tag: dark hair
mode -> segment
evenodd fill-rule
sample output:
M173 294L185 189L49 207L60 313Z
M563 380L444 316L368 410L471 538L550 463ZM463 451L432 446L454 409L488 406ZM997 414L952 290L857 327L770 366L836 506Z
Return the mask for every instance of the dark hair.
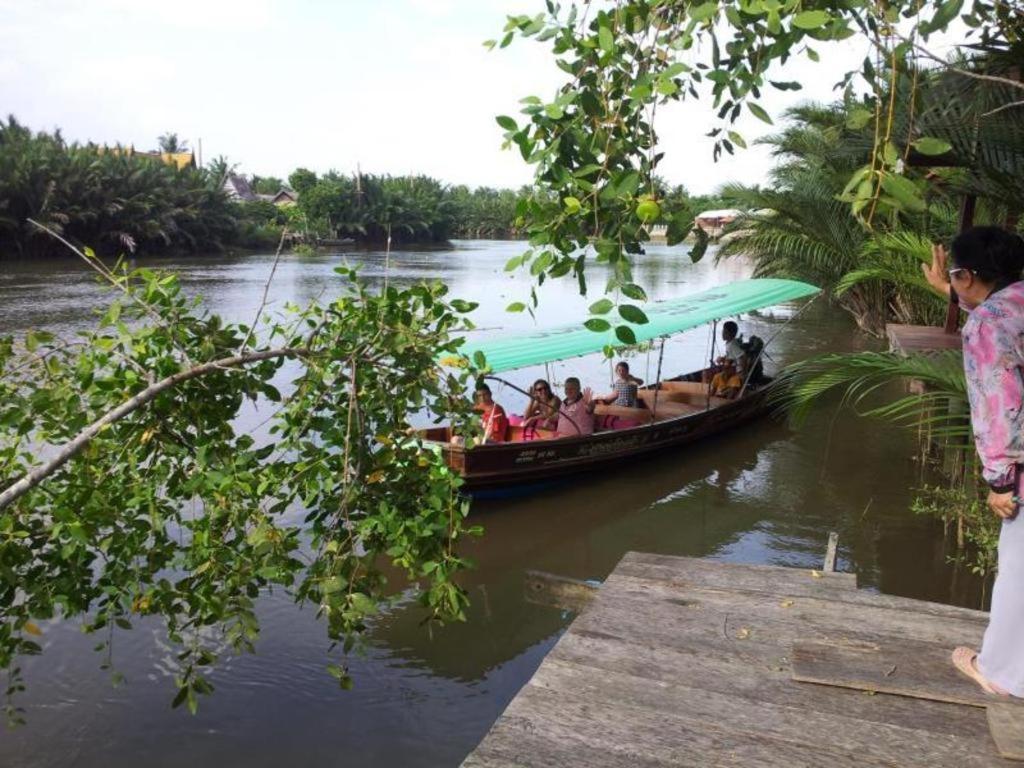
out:
M630 369L629 364L625 361L620 361L618 362L617 362L615 367L617 370L620 366L624 368L624 370L628 373Z
M547 395L550 396L553 394L551 387L548 381L541 379L537 379L533 385L532 390L536 390L537 386L543 386L545 390Z
M967 229L952 240L951 249L952 260L955 267L969 269L984 283L992 284L999 289L1019 280L1024 269L1024 240L1018 235L996 226L978 226Z
M576 377L567 377L565 380L564 385L567 386L571 384L574 384L578 387L582 386L580 380Z
M477 383L475 390L477 392L485 392L489 394L491 393L491 389L487 384L482 381Z
M726 321L723 325L723 332L731 331L734 336L738 333L738 325L736 322L729 320L731 321Z

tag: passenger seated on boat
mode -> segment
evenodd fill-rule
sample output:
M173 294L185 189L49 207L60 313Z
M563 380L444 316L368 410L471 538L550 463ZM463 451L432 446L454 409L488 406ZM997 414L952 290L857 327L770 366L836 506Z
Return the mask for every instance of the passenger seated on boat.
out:
M711 395L731 399L736 397L743 385L743 381L737 370L736 365L732 358L724 357L722 361L722 369L712 377L710 385Z
M738 331L738 324L733 321L728 321L723 324L722 333L722 339L725 343L725 353L713 360L711 366L704 371L700 381L707 383L722 371L726 360L732 361L738 374L743 377L747 368L748 360L746 350Z
M509 423L506 413L502 407L494 402L491 391L488 385L482 382L477 384L475 395L476 404L473 409L481 414L484 430L484 443L497 443L506 441Z
M722 338L725 343L725 352L724 357L732 360L738 372L742 374L745 370L747 366L747 359L746 350L743 344L742 339L739 335L737 323L733 321L728 321L723 324L722 334Z
M637 397L638 385L643 384L643 380L630 375L628 362L621 361L615 366L616 380L613 384L613 392L596 399L601 403L632 408L637 407Z
M565 398L562 402L558 414L556 431L559 437L567 437L579 435L591 435L594 431L594 410L596 406L590 387L581 390L581 383L577 377L568 377L565 382Z
M523 425L526 429L526 434L532 433L535 435L537 429L554 430L557 426L561 404L561 399L553 393L549 383L545 380L538 379L534 384L531 391L532 396L523 415Z

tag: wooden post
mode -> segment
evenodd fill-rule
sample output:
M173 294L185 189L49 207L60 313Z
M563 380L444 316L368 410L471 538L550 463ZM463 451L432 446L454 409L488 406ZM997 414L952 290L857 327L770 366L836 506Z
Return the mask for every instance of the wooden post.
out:
M832 573L836 571L836 565L838 542L838 534L834 531L829 533L828 542L822 570L826 573Z
M544 572L528 570L525 575L524 584L525 599L530 603L549 606L578 613L589 604L600 587L599 583L575 579Z

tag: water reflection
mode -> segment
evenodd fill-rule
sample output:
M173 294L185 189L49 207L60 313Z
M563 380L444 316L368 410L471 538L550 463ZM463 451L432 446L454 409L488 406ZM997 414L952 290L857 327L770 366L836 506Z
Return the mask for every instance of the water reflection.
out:
M421 608L407 600L377 621L366 652L350 660L357 688L341 693L324 670L328 659L323 626L281 594L270 595L259 604L263 628L257 655L230 660L213 676L218 691L195 718L169 710L171 661L159 627L144 621L134 632L117 632L114 660L130 684L113 690L89 639L70 624L45 626L46 654L24 662L29 726L0 736L0 765L53 766L307 765L457 765L532 672L572 617L525 601L522 574L531 568L579 578L603 578L629 549L749 562L815 566L821 561L829 529L840 532L840 565L869 587L920 598L969 602L975 593L951 580L939 529L907 513L918 474L911 434L825 411L797 433L772 420L624 467L619 473L597 472L528 498L478 503L474 512L487 534L466 549L479 565L463 581L473 600L466 623L426 632ZM503 306L528 295L528 282L504 272L504 263L523 249L521 243L471 242L448 249L285 257L271 290L270 311L280 311L285 303L332 297L340 288L335 266L357 263L367 279L406 282L441 276L451 284L453 295L482 301L474 318L482 335L535 327L529 315L507 315ZM0 335L39 326L67 334L87 326L104 299L90 272L74 261L44 264L5 263L0 278ZM183 259L157 263L180 272L186 292L204 294L207 304L232 319L249 322L257 308L273 257ZM819 352L851 349L867 343L845 318L819 302L794 320L791 306L744 317L743 331L775 339L772 366ZM743 263L692 265L684 249L655 248L637 264L636 275L654 299L670 297L747 275ZM542 323L549 326L581 318L590 299L578 296L574 282L554 281L540 289ZM543 374L557 381L574 374L597 388L609 381L608 363L593 357L512 374L517 385ZM692 370L709 358L711 346L706 329L681 334L666 346L665 371ZM632 361L635 373L650 380L655 362L643 354ZM513 413L524 405L521 396L506 390L495 394ZM245 413L243 427L257 416Z

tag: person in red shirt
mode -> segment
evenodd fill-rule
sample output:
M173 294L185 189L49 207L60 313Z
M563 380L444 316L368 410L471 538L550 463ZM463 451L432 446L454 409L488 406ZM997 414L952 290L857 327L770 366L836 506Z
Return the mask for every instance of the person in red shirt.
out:
M480 413L484 429L484 437L485 443L492 443L505 442L507 438L509 422L505 411L503 407L494 402L491 391L488 385L482 382L477 385L475 393L475 410Z

